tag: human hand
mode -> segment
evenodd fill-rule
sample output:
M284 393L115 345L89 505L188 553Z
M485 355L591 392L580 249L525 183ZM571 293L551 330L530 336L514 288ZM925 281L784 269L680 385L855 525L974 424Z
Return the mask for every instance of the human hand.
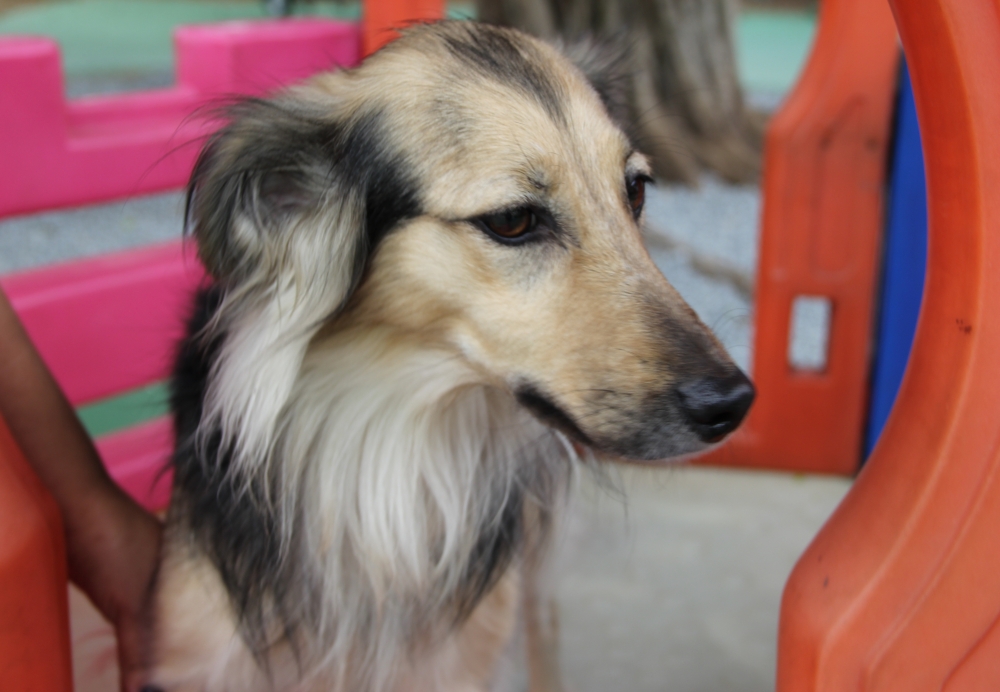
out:
M121 692L138 692L142 687L147 662L144 657L151 591L157 568L162 530L161 523L118 489L104 488L76 508L77 520L66 526L70 577L87 595L104 617L114 626L117 642Z

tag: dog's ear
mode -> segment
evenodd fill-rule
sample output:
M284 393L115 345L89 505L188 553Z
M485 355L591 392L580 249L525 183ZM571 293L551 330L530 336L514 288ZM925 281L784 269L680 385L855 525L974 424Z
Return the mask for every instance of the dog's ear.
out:
M214 361L200 429L233 446L237 462L266 459L282 408L296 380L308 343L319 328L344 305L363 274L368 258L380 239L398 223L419 213L417 189L404 158L387 138L379 110L347 111L328 88L307 87L268 100L247 100L228 111L229 122L209 140L196 164L188 189L187 226L197 241L200 256L223 295L206 331L222 343Z
M198 242L200 258L216 279L230 285L254 280L273 281L280 272L310 272L307 266L295 266L297 261L321 261L323 274L329 274L330 262L351 261L353 270L363 263L366 252L399 220L417 214L416 190L404 163L383 134L381 112L345 113L333 96L298 90L273 100L249 99L227 109L228 124L211 137L197 161L188 188L186 223ZM305 242L330 244L322 255L296 253L296 245Z
M587 36L573 42L558 46L563 53L584 75L598 94L612 120L631 138L634 120L630 98L632 87L634 66L631 52L624 35L601 39Z
M334 138L340 125L335 119L322 117L289 98L285 102L248 99L226 109L224 116L230 121L211 137L199 156L189 183L186 214L187 229L195 236L202 261L217 281L234 283L266 268L260 265L277 260L269 250L280 247L287 225L297 217L315 211L322 201L324 189L334 184L334 161L324 154L323 140Z

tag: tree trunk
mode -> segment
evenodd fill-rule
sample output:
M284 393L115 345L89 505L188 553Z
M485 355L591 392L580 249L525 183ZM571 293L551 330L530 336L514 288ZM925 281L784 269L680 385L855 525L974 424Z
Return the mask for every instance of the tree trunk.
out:
M477 0L480 20L516 27L546 39L563 41L568 45L592 38L627 56L624 87L627 96L628 128L638 148L651 157L658 177L696 184L701 170L708 169L733 182L752 182L759 176L763 121L747 110L737 74L733 38L738 0Z

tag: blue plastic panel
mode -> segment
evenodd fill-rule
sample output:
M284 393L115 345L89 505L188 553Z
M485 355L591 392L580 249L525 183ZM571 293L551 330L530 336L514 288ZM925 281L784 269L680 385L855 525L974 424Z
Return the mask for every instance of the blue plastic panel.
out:
M896 137L891 169L883 283L878 326L877 349L873 366L871 403L864 455L869 455L889 415L905 371L915 331L922 299L927 252L927 201L923 158L916 112L908 71L904 63L901 73L900 95L896 118Z

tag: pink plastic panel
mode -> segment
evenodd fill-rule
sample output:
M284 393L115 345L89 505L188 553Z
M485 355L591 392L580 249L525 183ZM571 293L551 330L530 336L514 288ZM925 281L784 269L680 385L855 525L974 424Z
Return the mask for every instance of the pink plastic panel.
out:
M164 417L97 439L97 448L110 474L119 485L143 506L152 511L164 510L169 502L173 473L165 470L173 445L173 434L170 417Z
M182 28L175 35L177 59L177 86L168 89L66 101L57 44L48 38L0 38L0 217L40 210L98 202L141 193L177 188L185 183L204 137L216 126L210 119L194 116L199 109L234 94L260 95L323 70L357 63L360 53L360 30L357 25L322 19L298 19L233 23Z
M2 277L0 281L33 341L72 403L77 406L165 378L169 371L195 289L206 277L190 246L174 243L114 254Z

